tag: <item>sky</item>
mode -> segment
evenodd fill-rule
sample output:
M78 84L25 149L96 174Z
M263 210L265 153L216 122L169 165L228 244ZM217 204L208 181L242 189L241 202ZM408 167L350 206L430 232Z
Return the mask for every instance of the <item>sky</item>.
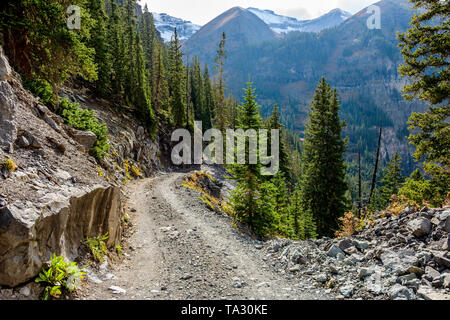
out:
M139 2L142 6L147 3L150 12L166 13L172 16L184 19L200 25L204 25L225 11L233 7L238 6L245 8L253 7L272 10L278 14L290 16L300 19L310 19L318 17L336 8L340 8L353 14L378 1L379 0L274 0L177 0L140 0Z

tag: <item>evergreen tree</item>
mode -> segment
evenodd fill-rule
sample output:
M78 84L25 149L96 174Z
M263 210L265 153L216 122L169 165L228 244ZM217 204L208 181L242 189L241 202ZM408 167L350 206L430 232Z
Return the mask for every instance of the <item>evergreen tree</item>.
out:
M270 116L268 120L267 129L269 130L268 134L269 140L268 146L270 149L271 143L271 130L279 130L279 170L283 173L285 177L289 177L290 175L289 161L289 157L285 140L283 126L280 120L279 109L277 105L274 105L273 110L271 117Z
M259 161L255 164L249 164L249 155L248 138L246 138L246 164L237 164L231 167L232 179L236 181L238 185L234 190L230 201L236 216L240 221L248 225L255 234L259 236L264 236L274 231L275 217L275 200L273 195L276 191L274 185L269 182L263 182L260 170L262 165ZM262 126L262 120L259 111L259 106L256 101L255 91L250 82L245 90L244 103L239 108L238 128L246 131L250 129L259 130Z
M450 127L447 122L450 115L449 97L450 93L450 72L449 49L450 35L448 31L450 27L450 7L448 1L424 0L410 0L420 12L412 18L411 27L407 32L399 35L400 44L405 64L399 68L400 74L409 78L412 82L404 88L406 100L410 100L415 97L428 102L432 105L426 113L412 113L409 122L411 133L409 137L413 145L417 148L414 155L417 160L425 159L424 169L432 178L432 185L433 191L436 195L434 205L442 205L445 201L450 183L449 169L450 165Z
M153 105L158 112L164 114L168 118L170 118L170 100L169 91L164 64L162 45L156 40L153 50L153 55L152 62L153 60L152 75L152 90Z
M381 187L379 187L374 198L372 206L370 206L374 209L385 209L389 204L392 195L397 195L402 184L404 180L402 173L401 164L402 159L401 159L396 152L392 160L388 162L381 178Z
M96 83L97 89L100 94L105 97L111 93L111 81L110 83L111 75L111 59L108 47L107 29L108 21L108 17L104 10L104 0L89 0L87 6L88 9L91 15L94 19L94 23L91 32L91 37L88 46L95 49L95 56L94 61L97 66L98 80Z
M286 185L285 177L283 172L278 172L272 180L274 187L275 193L273 194L275 207L274 208L276 220L277 232L280 235L291 238L294 236L293 227L293 222L290 215L288 199L288 189Z
M178 128L187 127L187 117L186 94L186 76L185 67L183 63L181 48L178 37L177 29L175 27L174 33L169 48L169 57L168 55L169 65L168 80L172 111L175 124Z
M214 113L215 117L215 127L219 129L224 134L229 124L227 117L225 92L226 90L226 80L224 76L224 70L225 60L227 56L225 49L226 39L226 35L224 31L221 40L219 44L219 49L215 52L217 52L217 56L215 58L215 62L216 78L215 82L216 108Z
M312 213L316 223L319 236L331 236L338 227L338 218L342 216L347 208L345 193L348 189L345 177L346 168L343 159L347 139L342 138L342 130L346 123L340 121L338 113L340 106L336 90L333 90L323 77L315 92L308 121L306 125L303 160L304 172L301 183L301 189L303 201L303 211Z
M205 98L205 102L204 107L201 118L203 125L204 130L208 130L208 129L212 128L212 120L213 116L212 113L215 108L214 92L213 91L212 84L209 73L208 67L205 63L203 81Z
M317 237L316 226L312 212L309 210L304 210L302 194L301 190L298 185L291 196L291 204L289 209L292 217L292 226L295 238L302 240L306 240L311 239Z

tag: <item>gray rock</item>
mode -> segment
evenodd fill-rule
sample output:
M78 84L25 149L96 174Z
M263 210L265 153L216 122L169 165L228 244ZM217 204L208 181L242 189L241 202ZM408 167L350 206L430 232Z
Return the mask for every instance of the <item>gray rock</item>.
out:
M113 294L125 294L126 292L126 290L120 287L116 286L110 286L108 289L112 291Z
M446 221L449 216L450 218L450 210L446 210L444 211L439 215L439 219L442 221Z
M446 257L442 254L436 254L434 257L435 262L439 264L439 265L448 269L450 269L450 259Z
M429 287L424 286L420 286L417 292L417 294L426 300L450 300L450 295L441 293L436 291L433 289Z
M443 275L443 287L449 289L450 289L450 273L447 273Z
M424 277L430 281L431 281L436 278L439 278L441 275L438 271L433 268L429 266L426 266L425 270L425 274Z
M5 81L0 81L0 148L7 152L12 153L13 151L13 145L17 138L18 128L17 129L16 117L17 111L18 99L9 83ZM0 61L2 60L2 56L0 56ZM0 70L0 75L2 72Z
M340 240L338 244L338 247L343 251L344 251L350 248L354 247L352 242L351 240L347 238L347 239Z
M345 253L338 247L336 245L332 245L332 247L328 250L327 255L334 258L337 258L338 254L340 254L344 256L345 258Z
M363 250L367 250L369 247L369 243L365 241L354 240L353 243L358 249Z
M352 285L347 285L342 287L341 287L339 291L344 297L348 298L352 297L354 290L354 286Z
M450 233L445 240L444 238L444 243L442 249L446 251L450 251Z
M444 229L446 232L450 233L450 216L448 216L445 221L444 228Z
M22 287L19 292L22 295L26 297L30 296L31 292L30 288L26 286L24 287Z
M327 275L324 273L320 274L319 274L313 277L317 282L322 283L326 283L328 279Z
M431 233L432 229L432 225L430 221L427 219L422 217L413 220L408 223L408 228L414 236L418 237L418 238L422 237L427 236Z
M71 134L75 141L76 141L88 150L90 150L94 145L97 139L97 136L93 133L89 131L81 131L73 129L72 128L71 133Z
M48 193L42 198L43 208L41 209L33 205L29 206L17 203L11 203L6 207L0 208L0 258L0 285L14 287L31 279L37 275L54 252L71 260L78 256L78 249L82 241L88 237L96 237L107 232L109 236L106 246L111 247L121 238L121 196L119 187L110 187L94 186L89 189L81 190L74 188L70 188L70 196L65 197L59 194Z
M0 45L0 81L7 81L10 79L12 72L12 70L7 59L5 55L4 54L3 49Z
M362 279L363 279L368 276L372 275L375 271L374 269L370 268L361 268L359 272L359 278Z
M415 299L415 296L414 291L404 286L397 284L394 285L394 286L389 289L388 295L389 295L391 299L396 300L410 300Z
M18 146L22 148L26 148L30 146L30 143L24 136L20 136L17 140L16 142L17 146Z

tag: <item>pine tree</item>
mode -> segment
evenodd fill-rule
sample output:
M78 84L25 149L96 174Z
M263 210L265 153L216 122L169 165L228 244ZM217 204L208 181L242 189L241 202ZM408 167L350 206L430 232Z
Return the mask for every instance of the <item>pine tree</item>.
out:
M215 64L216 78L215 82L216 108L214 112L215 118L214 117L215 127L225 134L226 129L229 125L227 117L225 92L226 90L226 80L224 76L224 70L225 60L227 56L225 49L226 39L226 35L224 31L221 40L219 44L219 49L215 52L217 52L217 56L215 58Z
M207 130L213 127L212 126L213 110L215 110L215 105L214 94L208 68L209 67L205 64L204 70L203 81L205 97L205 102L204 107L201 118L203 125L204 130Z
M393 159L386 164L386 167L381 178L381 185L374 200L373 208L378 209L385 209L388 205L392 195L397 195L401 186L404 181L404 178L402 174L401 163L402 159L399 157L398 153L395 153Z
M293 222L290 215L288 199L288 189L286 184L285 177L283 172L278 172L271 181L275 188L275 193L273 194L275 207L274 206L274 210L276 215L276 220L277 234L290 238L294 236L293 227Z
M270 148L271 144L271 135L270 130L279 130L279 170L283 173L285 177L289 177L290 175L289 161L289 157L285 140L283 126L280 120L279 109L277 105L274 105L272 114L268 120L267 129L269 130L268 135L269 139L268 148Z
M153 60L152 75L152 96L153 100L152 104L159 113L163 113L166 117L170 118L170 100L169 91L164 63L162 48L160 47L163 45L158 42L160 41L156 41L153 50L153 55L152 62Z
M87 6L91 15L94 19L94 23L91 32L91 37L89 42L89 46L95 49L95 56L94 60L97 66L98 80L96 83L97 89L100 94L105 97L111 93L111 58L109 51L107 33L108 17L104 10L104 0L89 0Z
M306 240L311 239L317 237L316 226L312 212L309 210L304 210L304 203L302 194L301 190L298 185L291 196L291 204L289 209L292 217L292 226L295 238L302 240Z
M179 128L183 128L187 126L187 117L186 94L186 76L185 67L182 60L183 54L181 51L181 46L178 37L177 29L175 27L174 33L169 48L169 54L168 58L169 62L169 67L168 78L169 90L171 98L171 106L175 125Z
M404 88L406 100L410 100L415 97L428 102L432 105L426 113L413 113L409 119L410 142L417 147L414 155L417 161L425 159L424 169L432 178L432 185L433 191L436 196L433 205L442 205L445 201L450 183L449 169L450 165L450 127L447 122L450 115L449 97L450 93L450 63L449 58L450 52L448 44L450 40L449 30L450 26L450 7L447 1L425 0L410 0L420 12L412 18L411 27L407 32L399 35L400 44L405 64L399 68L400 74L409 78L412 82Z
M341 137L345 122L340 121L338 113L340 106L336 90L333 90L323 77L315 92L308 121L306 125L303 160L304 174L302 178L301 187L303 202L303 212L311 212L316 222L319 235L324 236L331 236L338 227L338 218L342 216L347 208L345 193L348 188L345 179L346 168L343 160L343 156L346 149L346 140Z
M259 161L255 164L249 164L249 149L247 144L246 151L246 164L237 164L231 167L232 179L236 181L238 185L233 191L231 202L236 217L242 222L248 225L255 234L259 236L264 236L274 231L275 219L275 200L273 195L276 191L274 185L269 182L263 182L260 170L262 165ZM248 86L245 90L244 103L240 106L238 122L238 128L246 131L250 129L259 130L262 126L262 120L259 111L260 108L256 101L255 91L249 82Z

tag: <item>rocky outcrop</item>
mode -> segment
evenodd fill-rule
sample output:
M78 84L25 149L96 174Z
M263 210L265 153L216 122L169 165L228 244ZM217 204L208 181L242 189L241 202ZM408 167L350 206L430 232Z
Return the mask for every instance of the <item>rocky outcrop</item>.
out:
M293 272L300 277L312 276L319 287L325 286L330 293L334 292L343 299L347 298L407 300L423 299L428 300L450 300L450 253L448 248L450 239L447 227L450 215L450 208L440 209L430 209L425 207L420 211L408 208L398 216L389 216L377 219L373 227L367 227L350 238L336 239L321 239L301 242L282 239L277 239L267 243L265 250L273 259L272 265L281 272Z
M71 260L77 258L83 239L109 233L108 245L112 246L121 239L122 212L120 187L112 184L101 174L97 162L87 154L79 151L80 144L70 135L70 128L64 125L62 119L53 113L36 98L23 88L20 78L10 67L0 48L0 161L10 158L16 163L16 171L1 170L0 175L0 286L15 286L32 279L39 273L52 254L62 255Z
M13 151L13 144L17 138L16 109L18 102L17 97L10 85L7 81L11 78L12 71L5 56L3 54L3 50L0 46L0 148L7 152L12 153Z
M46 198L47 202L36 208L36 204L16 202L6 207L0 208L0 285L15 286L31 279L39 273L45 263L53 254L62 255L73 261L77 256L80 245L86 237L94 237L108 233L108 245L112 246L120 240L121 232L121 218L120 189L116 187L95 186L87 190L70 189L66 191L72 196L65 197L60 194L48 194Z

